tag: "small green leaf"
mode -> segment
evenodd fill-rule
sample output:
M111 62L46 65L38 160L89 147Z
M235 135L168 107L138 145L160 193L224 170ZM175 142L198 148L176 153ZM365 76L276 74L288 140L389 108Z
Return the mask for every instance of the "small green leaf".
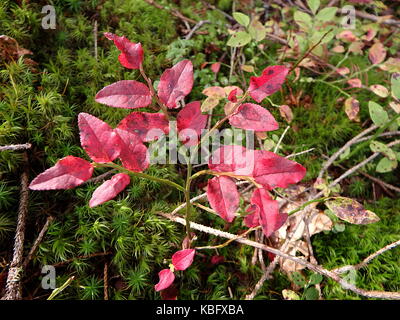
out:
M376 85L372 85L369 87L371 91L380 97L385 98L389 95L389 92L387 88L381 85L377 84Z
M248 26L250 22L250 18L246 15L240 12L234 12L233 15L234 19L240 24L245 27L247 27Z
M328 7L323 9L319 12L318 13L315 18L323 22L331 21L335 16L338 9L339 8L333 7Z
M267 33L267 29L265 28L261 22L256 19L255 19L250 23L249 30L248 28L249 33L254 40L258 42L264 39Z
M399 100L400 100L400 73L393 73L392 77L391 78L391 89L393 97Z
M371 119L374 123L375 125L380 126L381 126L386 123L389 119L387 112L378 104L372 101L370 101L369 104L369 111Z
M386 145L380 142L376 141L372 141L370 144L370 147L373 152L379 152L385 155L388 159L393 161L396 160L396 153Z
M309 42L308 38L303 37L301 34L297 34L293 36L297 41L298 44L293 43L293 47L299 46L301 52L305 51L308 47Z
M334 228L333 228L335 232L339 233L340 232L344 232L345 230L345 224L341 223L335 223L334 226Z
M320 0L307 0L307 3L313 14L315 15L318 10L318 9L320 5Z
M201 111L204 112L208 112L213 109L219 104L220 98L218 97L212 96L210 96L206 98L201 105Z
M293 281L295 285L296 285L300 287L304 287L306 284L306 280L303 275L298 272L293 272L291 275Z
M275 146L276 145L274 141L271 139L266 139L264 142L264 149L267 151L272 150Z
M296 23L300 26L300 28L304 30L304 31L308 31L312 29L312 19L310 15L306 13L300 11L296 11L294 14L294 19Z
M251 37L247 32L243 31L239 31L231 36L232 37L228 40L227 45L233 47L241 47L245 45L251 41Z
M314 287L310 287L306 289L304 293L304 296L306 300L317 300L319 298L319 294L318 290Z
M393 171L397 166L398 164L397 160L391 160L385 157L378 162L378 163L376 167L376 171L380 173L385 173Z
M315 273L310 276L310 280L309 284L311 285L315 285L321 283L323 279L323 276L322 275L318 273Z
M340 160L344 160L344 159L348 158L348 157L350 154L351 148L347 148L339 157Z
M285 289L282 292L283 298L286 300L300 300L300 299L299 295L295 292L291 290Z

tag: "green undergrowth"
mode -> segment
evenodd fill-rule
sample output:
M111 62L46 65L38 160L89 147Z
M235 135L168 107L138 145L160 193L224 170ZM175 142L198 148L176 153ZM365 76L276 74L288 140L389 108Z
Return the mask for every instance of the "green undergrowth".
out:
M0 61L0 145L30 142L33 146L29 154L30 180L64 156L73 155L89 159L79 145L77 118L78 112L89 112L114 126L131 111L108 107L94 102L94 96L102 87L122 79L141 79L138 71L125 69L118 63L119 50L101 34L108 31L142 43L145 53L144 67L150 78L157 80L164 69L184 58L192 59L195 69L195 86L189 98L193 100L204 100L203 88L213 85L244 85L253 74L233 75L229 83L229 49L226 45L226 18L217 10L202 10L201 2L185 0L180 3L180 11L191 19L212 21L202 27L203 33L194 35L191 40L183 40L181 22L166 11L157 9L140 0L50 1L57 10L57 30L42 30L40 8L49 1L23 1L19 7L13 0L0 3L0 32L16 39L21 46L34 52L31 58L38 64L30 68L22 61ZM27 253L50 214L55 218L26 272L23 295L28 298L48 296L49 292L40 288L42 265L51 264L56 266L58 287L73 275L76 279L56 299L103 299L103 266L108 265L110 299L161 299L152 286L158 281L157 272L168 267L170 255L180 248L185 228L158 216L157 212L170 212L184 200L183 195L167 187L141 179L132 179L131 186L114 200L93 209L89 208L88 202L97 185L89 183L74 190L30 193L29 214L25 249ZM321 82L289 82L293 93L304 91L298 106L291 106L295 117L279 151L283 156L311 148L315 150L294 159L307 168L306 182L316 177L322 165L322 156L332 154L347 141L362 130L361 126L368 118L367 101L377 98L367 91L360 93L360 124L349 121L338 98L345 98L340 92ZM252 289L262 273L260 268L251 264L254 249L235 243L218 250L202 250L191 267L184 272L178 272L175 283L180 299L243 299ZM367 226L346 226L345 232L314 235L313 243L318 261L327 268L357 263L374 251L396 239L399 232L399 201L387 198L365 204L381 218L380 222ZM18 203L23 156L21 152L0 152L0 255L10 262ZM369 290L400 290L399 249L384 254L358 273L356 285ZM275 272L272 280L265 283L256 299L282 299L282 290L290 288L290 280L283 273ZM268 65L278 62L277 45L269 42L263 54L251 44L244 52L248 62L257 55L257 74ZM352 176L342 187L347 196L369 200L373 196L371 182L360 176ZM183 184L185 166L156 165L147 170L149 174ZM341 289L334 283L325 279L322 284L324 297L328 299L351 299L360 298ZM196 209L192 218L200 223L223 230L226 226L220 218ZM280 129L268 135L279 139L287 124L281 117L277 108L265 101L261 104L270 110L279 122ZM224 240L198 232L196 246L221 244ZM362 69L368 65L365 57L351 56L342 65L350 68L355 65ZM285 85L282 93L275 93L270 99L277 105L286 104L285 98L291 93ZM218 61L226 50L228 55L216 76L208 66ZM232 6L232 0L209 1L228 13ZM365 156L366 148L342 164L350 167ZM245 230L240 218L227 231L237 233ZM379 75L372 70L367 73L370 84L380 83ZM98 23L98 55L94 51L94 20ZM380 178L392 183L398 178L395 174L381 174ZM224 113L222 104L215 109L214 122ZM224 262L212 265L211 258L216 255L224 257ZM203 192L200 178L193 194ZM339 54L329 62L335 64L343 58ZM374 166L366 166L366 172L374 172ZM311 73L303 72L302 77L314 77ZM165 6L168 1L158 1Z

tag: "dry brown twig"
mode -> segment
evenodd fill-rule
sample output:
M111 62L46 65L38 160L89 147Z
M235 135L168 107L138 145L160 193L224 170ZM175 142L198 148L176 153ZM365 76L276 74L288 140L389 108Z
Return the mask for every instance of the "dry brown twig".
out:
M104 289L104 300L109 300L108 287L108 263L106 262L105 261L103 273Z
M0 146L0 153L1 151L12 150L12 151L23 150L29 149L33 146L29 143L27 143L23 144L9 145L4 146Z
M13 256L9 269L6 284L6 290L5 294L2 298L2 300L18 300L22 299L20 282L23 271L23 255L25 235L25 228L28 211L29 191L28 187L29 183L29 177L28 156L27 152L23 152L24 162L24 168L21 177L21 184L20 199L18 213L16 232L14 245Z
M190 40L196 31L200 28L205 24L208 24L212 23L208 20L202 20L197 23L196 24L185 37L184 39L186 40Z
M94 22L93 32L94 38L94 55L96 62L98 59L98 24L96 19Z
M385 182L380 179L370 175L365 172L361 171L360 170L360 174L361 174L371 180L375 182L381 186L381 187L385 189L390 189L396 192L400 193L400 188L394 186ZM391 196L393 197L393 193ZM387 193L388 190L386 190Z

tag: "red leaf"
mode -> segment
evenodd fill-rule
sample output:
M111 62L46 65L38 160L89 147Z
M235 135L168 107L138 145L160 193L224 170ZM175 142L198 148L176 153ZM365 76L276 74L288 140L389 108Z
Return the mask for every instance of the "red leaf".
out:
M213 71L216 75L218 73L220 69L221 63L217 62L215 64L214 62L211 66L212 73Z
M240 197L235 182L231 178L224 176L218 176L208 180L207 193L207 197L209 202L211 206L220 216L220 217L228 222L232 222L235 218L235 214L239 206L239 199Z
M352 78L354 79L350 79L346 82L353 88L362 88L362 83L360 79L358 78Z
M119 123L118 129L124 130L134 134L138 135L139 139L144 142L148 142L156 140L164 134L167 134L169 131L169 124L164 114L158 113L132 112Z
M116 46L121 52L118 58L121 64L125 67L131 69L139 69L139 68L143 61L143 51L142 47L140 43L134 43L130 41L124 36L120 37L114 34L108 32L103 34L109 39L113 41Z
M160 291L169 287L173 282L175 278L175 276L173 272L169 269L164 269L159 272L159 282L155 285L155 289L156 291Z
M211 264L215 264L214 265L222 263L225 261L224 256L216 255L215 255L211 257Z
M161 76L160 81L158 87L158 95L161 101L169 108L177 108L177 101L182 99L191 92L193 85L194 80L193 77L193 66L190 60L183 60L175 65L171 68L165 70Z
M229 117L229 121L232 126L243 129L247 130L262 131L271 131L276 130L280 127L270 112L257 104L247 103L244 104L240 105L236 113Z
M276 255L270 252L267 252L267 255L270 262L274 261L274 260L276 256Z
M177 116L177 128L180 133L179 134L180 140L184 143L188 145L195 145L197 141L197 137L201 134L201 130L205 128L207 123L208 116L201 113L201 105L199 101L195 101L188 104L181 110L179 112Z
M144 84L140 82L133 80L121 80L105 87L97 93L95 98L96 102L104 104L112 107L133 109L135 108L145 107L152 103L152 99L151 94L149 88Z
M290 184L296 183L303 179L306 173L306 169L301 165L293 161L287 159L269 151L257 150L255 153L255 166L253 174L255 181L270 190L277 187L286 188Z
M238 89L233 89L228 95L228 100L235 103L237 102L237 95Z
M30 183L29 188L32 190L45 190L68 189L76 187L86 181L92 176L93 170L93 166L87 161L77 157L72 156L68 156L58 161L53 167L52 167L40 174Z
M182 270L180 271L187 269L193 262L193 261L195 254L195 250L193 249L186 249L175 252L172 257L172 263L174 266L175 270Z
M141 142L139 138L136 134L117 128L115 130L121 139L121 151L119 157L121 160L124 167L135 172L139 172L143 171L148 168L149 164L149 153L145 145Z
M255 213L258 217L260 223L264 234L268 237L277 230L283 225L287 218L287 214L279 214L279 204L276 200L272 200L267 191L263 188L259 188L254 191L251 200L251 204L257 207Z
M254 177L256 182L268 189L272 189L277 187L286 188L289 184L298 182L306 175L306 169L298 163L287 159L269 151L253 150L249 150L242 146L232 145L219 147L210 157L208 165L211 170L218 172L228 172L234 175Z
M78 116L78 124L80 131L80 139L82 148L85 150L92 160L101 163L111 162L118 157L121 148L120 144L121 142L119 137L109 125L101 120L87 113L80 113Z
M245 211L249 212L249 214L245 216L244 221L245 225L250 228L256 227L260 225L259 218L259 210L257 206L256 205L252 205Z
M279 90L284 82L289 71L289 69L284 66L278 66L272 66L265 68L260 77L251 77L250 80L249 92L251 96L255 101L260 102L266 97L270 95Z
M229 145L221 147L214 152L210 158L208 165L211 170L218 172L229 172L235 175L252 176L254 168L254 161L255 157L254 150L249 150L242 146L234 145Z
M129 175L123 173L119 173L115 175L110 179L106 181L95 190L89 202L89 207L94 207L110 200L117 196L121 191L123 191L130 182L130 178Z

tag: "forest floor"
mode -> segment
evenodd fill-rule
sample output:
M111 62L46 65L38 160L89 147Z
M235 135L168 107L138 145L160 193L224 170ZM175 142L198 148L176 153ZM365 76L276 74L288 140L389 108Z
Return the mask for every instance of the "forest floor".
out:
M296 1L225 0L205 1L175 0L54 0L55 28L51 28L42 10L48 1L4 0L0 6L0 297L6 294L12 264L23 270L17 285L21 299L47 299L52 291L43 287L42 266L55 266L57 287L66 286L55 299L160 299L171 295L183 299L355 299L400 298L400 249L395 245L364 265L358 266L365 258L400 239L399 161L400 67L400 8L396 1ZM205 101L204 88L234 86L246 89L252 76L259 76L267 66L286 65L292 72L280 90L263 100L260 105L269 110L279 124L279 130L257 134L255 148L272 151L299 163L307 169L306 177L299 183L272 193L287 212L300 209L283 228L267 239L259 230L247 237L330 271L345 266L354 266L334 275L341 276L357 290L350 290L328 275L273 255L238 241L210 250L199 250L191 267L179 273L172 288L164 296L154 290L160 269L168 268L170 256L182 247L186 227L159 213L171 213L186 200L183 194L159 183L135 177L128 187L113 200L92 209L87 205L100 180L92 180L75 189L52 191L27 191L28 182L65 156L89 157L80 146L77 119L79 112L89 113L114 126L133 110L108 107L95 101L96 92L111 83L126 79L142 81L139 71L124 68L118 61L119 50L104 35L106 31L143 44L144 67L150 79L157 81L164 70L184 59L190 59L194 69L194 87L186 101ZM303 205L321 191L323 197L345 197L376 214L380 221L356 225L347 212L344 219L322 200L308 205ZM241 218L229 224L209 210L207 201L200 201L200 207L193 206L191 216L193 222L237 235L246 231ZM188 168L183 164L153 165L145 171L149 175L184 185ZM195 229L197 246L215 246L227 240ZM192 198L204 193L207 182L204 175L195 180L190 191ZM225 114L222 101L210 107L211 127ZM252 187L240 186L241 200L239 214L245 214ZM303 228L292 228L304 218ZM205 168L193 166L194 173ZM29 143L18 148L6 147ZM186 210L175 212L183 216Z

